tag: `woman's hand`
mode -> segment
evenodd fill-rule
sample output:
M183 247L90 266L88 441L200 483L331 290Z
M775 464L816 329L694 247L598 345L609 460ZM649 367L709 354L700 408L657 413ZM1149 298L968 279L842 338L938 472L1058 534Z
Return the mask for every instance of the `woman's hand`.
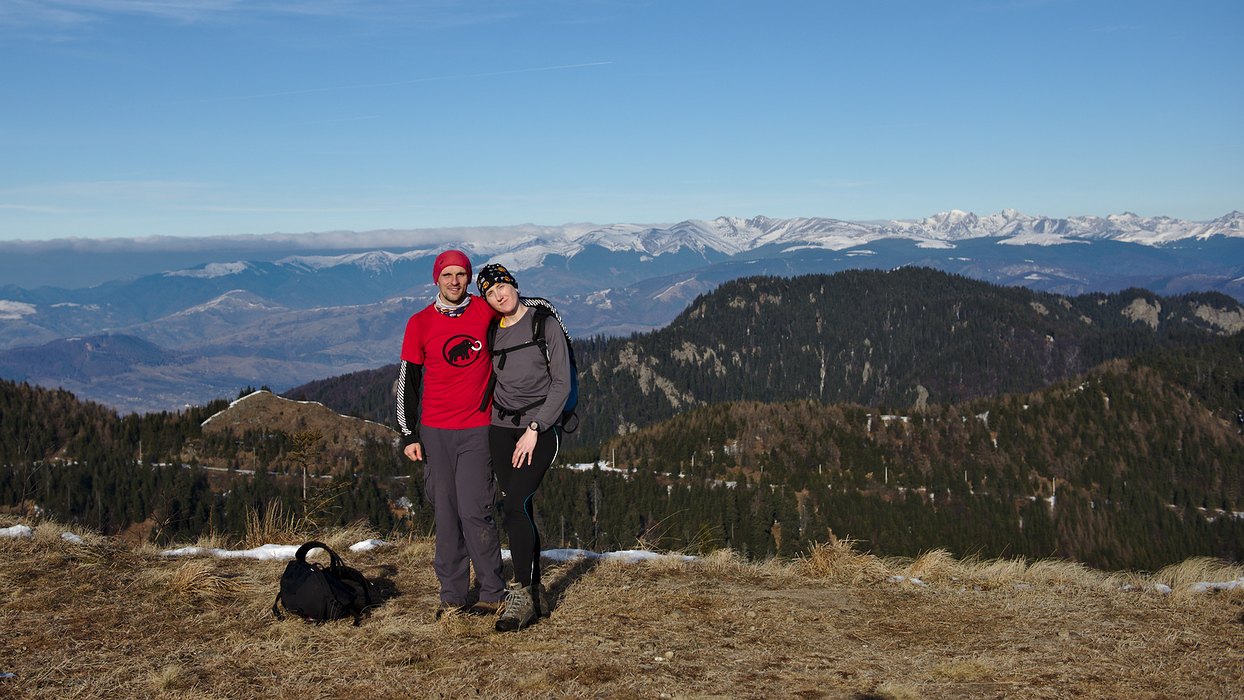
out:
M512 464L513 468L521 468L524 463L531 464L532 458L532 454L537 443L539 433L528 428L523 433L517 441L515 450L512 459Z

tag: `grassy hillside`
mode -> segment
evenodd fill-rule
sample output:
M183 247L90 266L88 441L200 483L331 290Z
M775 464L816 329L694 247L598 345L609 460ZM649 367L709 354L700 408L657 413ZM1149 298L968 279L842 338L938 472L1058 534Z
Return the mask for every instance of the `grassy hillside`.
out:
M879 559L842 542L824 544L802 559L748 563L723 550L705 559L628 563L579 560L549 566L546 578L557 600L552 616L519 633L496 634L489 619L453 615L435 621L436 586L429 540L409 537L363 555L349 552L347 545L378 533L357 529L283 534L286 544L322 538L378 584L382 602L357 629L346 620L317 627L268 612L285 562L161 556L154 546L131 547L74 527L81 543L61 539L65 527L43 522L30 538L0 537L0 696L16 698L303 698L478 697L501 698L839 698L855 700L915 700L923 698L1239 698L1244 687L1244 668L1239 663L1244 587L1216 593L1198 592L1196 583L1240 580L1244 570L1195 559L1151 576L1102 572L1059 561L957 560L935 551L914 560Z

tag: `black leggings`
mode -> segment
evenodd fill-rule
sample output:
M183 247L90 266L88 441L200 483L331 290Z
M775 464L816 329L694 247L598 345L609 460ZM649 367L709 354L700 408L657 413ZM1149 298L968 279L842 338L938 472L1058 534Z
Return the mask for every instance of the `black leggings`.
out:
M558 453L560 440L557 428L550 428L539 435L530 463L516 469L511 465L516 442L527 429L494 426L489 429L489 442L493 469L503 496L502 505L516 581L523 587L539 584L539 565L540 537L534 522L532 497Z

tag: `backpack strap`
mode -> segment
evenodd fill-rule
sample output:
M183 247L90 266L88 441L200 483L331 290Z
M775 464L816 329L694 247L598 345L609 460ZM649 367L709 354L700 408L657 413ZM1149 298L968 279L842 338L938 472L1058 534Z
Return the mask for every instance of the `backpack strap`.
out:
M572 337L564 322L557 311L553 304L546 299L538 297L520 297L520 302L525 306L543 311L557 320L568 341L572 341Z
M541 306L533 307L535 315L533 321L533 338L532 343L538 346L546 362L546 369L550 364L550 358L545 331L547 323L547 319L553 316L553 312L550 311Z
M508 353L534 345L539 346L546 360L546 366L548 362L547 344L544 338L544 330L541 321L540 309L535 309L536 313L532 340L521 344L501 349L496 349L495 341L501 318L495 318L490 322L487 332L488 346L491 350L491 355L500 357L496 370L503 370L506 364ZM497 379L495 370L490 376L488 384L479 411L486 411L495 389ZM503 418L509 415L515 415L515 424L518 424L518 415L538 405L537 403L519 409L517 413L503 409L499 409ZM542 317L547 317L547 311Z
M539 348L549 370L551 362L546 335L547 319L552 318L557 321L567 339L568 353L570 349L570 335L558 313L550 302L540 297L520 297L519 302L533 311L533 331L532 340L513 346L496 350L495 341L501 318L495 318L490 322L487 333L488 345L493 356L501 356L496 369L504 369L508 353L535 345ZM498 415L502 418L513 416L513 424L518 427L522 415L545 402L546 397L517 409L508 409L498 406ZM495 389L496 379L496 370L491 375L479 411L486 411Z
M487 412L489 408L497 380L495 371L490 368L490 372L489 379L478 410L481 412ZM491 349L495 347L495 340L500 321L500 316L491 320L486 332L487 346Z
M375 605L371 592L371 584L361 572L348 566L341 566L328 572L343 582L352 582L356 584L364 600L364 604L349 611L354 619L353 626L360 626L362 615Z
M299 561L306 563L306 555L314 549L319 548L325 550L330 556L330 567L337 567L344 566L344 563L340 556L325 544L318 541L309 541L304 544L297 550L295 558Z
M545 403L547 397L543 397L531 403L517 409L507 409L498 405L497 408L499 418L513 417L512 421L515 426L519 426L521 416L531 410Z

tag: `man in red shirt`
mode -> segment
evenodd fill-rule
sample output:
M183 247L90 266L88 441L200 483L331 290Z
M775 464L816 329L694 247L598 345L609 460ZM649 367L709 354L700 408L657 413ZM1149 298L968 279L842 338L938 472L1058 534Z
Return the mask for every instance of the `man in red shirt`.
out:
M413 461L425 460L424 489L435 510L435 546L434 569L440 583L440 604L436 617L447 611L466 609L472 562L480 585L479 599L468 611L479 615L496 613L505 595L498 533L492 514L496 494L488 442L491 403L486 396L492 364L486 329L496 314L487 303L468 294L472 266L465 253L449 249L436 258L433 271L438 293L434 303L409 318L403 341L397 390L397 415L403 453Z

